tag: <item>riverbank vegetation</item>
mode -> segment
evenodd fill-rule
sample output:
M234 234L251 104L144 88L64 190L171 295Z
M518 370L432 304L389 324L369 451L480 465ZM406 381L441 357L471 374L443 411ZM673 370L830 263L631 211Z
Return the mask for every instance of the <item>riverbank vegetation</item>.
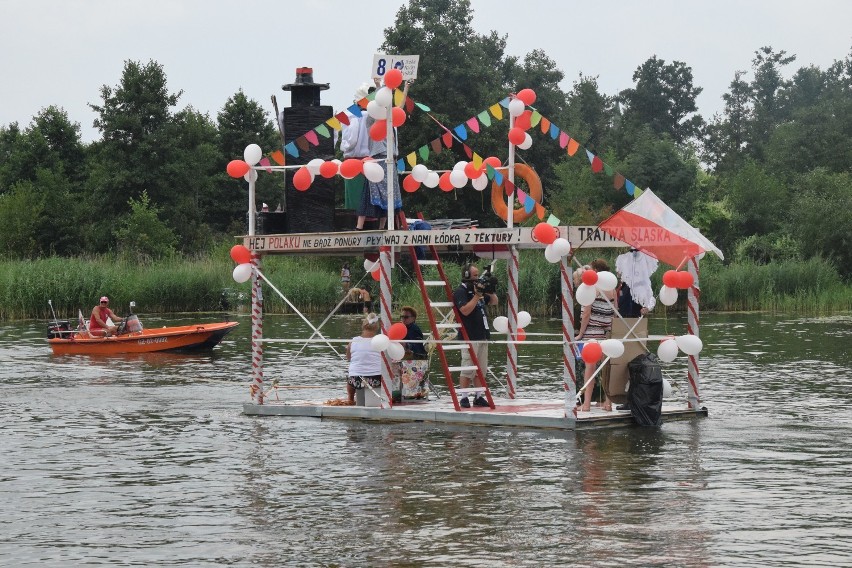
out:
M429 167L440 170L476 154L505 156L508 120L493 120L483 110L523 87L537 92L533 147L517 155L544 179L543 206L564 224L595 225L631 200L623 178L641 188L648 187L725 252L725 265L707 260L703 301L709 309L848 309L848 288L852 274L852 216L847 205L852 202L852 53L840 55L826 70L811 65L795 69L795 54L756 44L753 59L734 71L722 114L708 119L699 115L695 99L701 92L687 63L650 57L635 69L630 87L616 93L601 92L594 74L580 74L566 91L564 71L540 49L519 58L505 53L507 35L477 33L472 24L474 13L469 0L432 3L409 0L376 43L384 53L420 53L419 75L408 94L429 107L413 106L400 134L400 154L427 158ZM169 89L165 68L156 62L127 61L117 85L92 86L100 100L92 104L101 138L87 144L81 140L80 127L59 105L45 108L26 125L0 125L0 317L42 316L46 298L62 299L67 310L88 305L103 292L135 300L155 311L214 309L224 289L236 289L222 247L246 231L246 183L226 176L225 165L253 143L269 152L282 149L275 118L266 107L237 90L214 117L179 104L182 91ZM500 225L485 194L467 187L449 192L421 189L404 197L407 213L424 212L427 218L472 217L485 227ZM300 305L324 310L335 297L338 268L322 260L268 260L270 275L280 268ZM292 177L260 173L256 198L275 207L301 195L293 189ZM521 286L540 295L535 304L550 307L559 286L543 271L523 271ZM468 139L436 145L436 121L452 127L474 119L488 119L490 127L467 131ZM546 124L555 126L583 148L554 139ZM308 148L302 133L286 132L288 139ZM591 155L603 160L593 172L588 161Z
M248 310L251 291L248 283L236 284L231 277L233 263L228 256L227 247L221 247L214 256L191 258L179 257L143 263L108 257L64 258L0 262L0 319L47 319L51 317L49 299L59 319L73 319L80 309L86 318L100 295L108 295L116 312L125 313L130 301L136 301L136 313L204 312ZM726 265L708 258L701 266L701 311L757 310L817 314L852 311L852 290L829 263L817 259L760 265L752 263ZM340 285L339 269L343 258L291 258L269 257L263 260L263 272L279 291L302 312L329 313L343 297ZM521 308L537 316L558 316L560 287L558 267L545 261L540 251L522 251L520 272ZM403 259L397 266L394 285L394 306L411 305L422 309L422 300L407 259ZM378 285L356 260L351 262L354 286L369 289L374 297L378 295ZM264 310L271 313L288 313L292 310L270 287L264 284ZM505 260L495 263L495 273L500 281L499 294L505 299ZM460 280L460 264L448 263L444 266L453 286ZM666 309L683 310L686 304L683 291L677 305ZM660 289L661 270L653 278L654 289Z

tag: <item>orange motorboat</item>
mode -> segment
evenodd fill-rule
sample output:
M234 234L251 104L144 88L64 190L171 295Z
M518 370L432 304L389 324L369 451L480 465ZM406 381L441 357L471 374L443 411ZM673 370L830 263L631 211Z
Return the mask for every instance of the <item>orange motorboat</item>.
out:
M130 315L121 325L117 334L109 337L93 336L83 329L72 330L68 321L64 320L57 321L48 327L48 342L55 355L97 354L102 355L130 353L143 353L169 351L194 351L214 348L239 322L220 322L148 329L143 329L136 315Z

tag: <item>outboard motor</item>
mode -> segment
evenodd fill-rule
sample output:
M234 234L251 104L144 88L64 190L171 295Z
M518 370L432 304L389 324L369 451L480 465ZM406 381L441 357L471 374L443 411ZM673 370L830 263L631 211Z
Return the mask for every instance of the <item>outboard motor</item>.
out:
M70 337L71 327L69 320L56 320L49 323L47 329L47 338L50 339Z
M135 314L130 314L125 319L125 333L137 333L142 331L143 329L141 322Z
M663 382L661 366L657 356L649 353L635 357L628 365L630 380L628 395L629 406L634 420L637 424L647 426L659 426L662 422L661 418L663 393Z

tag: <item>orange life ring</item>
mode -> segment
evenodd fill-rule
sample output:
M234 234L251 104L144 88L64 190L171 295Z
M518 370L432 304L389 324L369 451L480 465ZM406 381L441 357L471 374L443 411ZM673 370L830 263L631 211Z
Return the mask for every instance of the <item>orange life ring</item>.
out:
M515 177L521 179L526 182L528 189L527 193L533 198L536 203L541 203L542 197L542 187L540 178L536 172L528 166L523 164L515 164ZM504 187L493 181L491 193L491 201L493 210L502 220L507 221L508 217L508 209ZM520 208L515 208L513 212L513 223L516 224L523 222L532 216L533 212L527 213L522 205Z

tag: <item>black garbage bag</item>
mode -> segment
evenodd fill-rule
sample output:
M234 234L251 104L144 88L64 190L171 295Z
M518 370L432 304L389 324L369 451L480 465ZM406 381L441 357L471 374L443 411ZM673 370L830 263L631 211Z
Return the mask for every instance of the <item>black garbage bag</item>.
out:
M661 417L663 393L663 381L660 363L656 355L652 354L644 354L634 358L628 365L630 380L628 394L628 403L634 420L638 425L649 426L659 426L662 422Z

